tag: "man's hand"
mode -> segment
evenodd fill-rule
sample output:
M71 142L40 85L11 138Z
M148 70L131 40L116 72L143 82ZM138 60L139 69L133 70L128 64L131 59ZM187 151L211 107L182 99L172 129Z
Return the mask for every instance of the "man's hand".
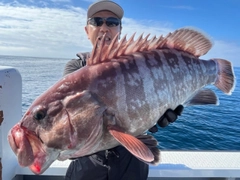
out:
M157 122L157 124L161 127L165 127L171 123L175 122L179 115L180 117L182 113L184 108L182 105L178 105L180 106L177 106L175 110L169 109L161 116ZM154 133L158 131L158 129L156 125L153 126L153 127L148 130L153 133Z

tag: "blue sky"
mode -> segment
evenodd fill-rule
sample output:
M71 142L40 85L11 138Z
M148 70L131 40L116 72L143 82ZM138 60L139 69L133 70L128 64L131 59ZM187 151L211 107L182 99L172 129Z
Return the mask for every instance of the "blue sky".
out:
M85 34L84 30L87 8L94 0L17 0L13 1L5 0L0 0L0 55L12 55L69 58L74 58L77 52L90 51L92 47ZM164 35L179 28L189 26L199 29L208 35L214 43L213 47L206 56L200 57L204 59L217 58L222 58L227 59L233 62L234 66L240 66L240 59L237 57L240 52L240 0L157 0L116 0L123 8L125 12L123 20L123 29L122 34L132 35L135 31L138 35L142 33L159 36Z

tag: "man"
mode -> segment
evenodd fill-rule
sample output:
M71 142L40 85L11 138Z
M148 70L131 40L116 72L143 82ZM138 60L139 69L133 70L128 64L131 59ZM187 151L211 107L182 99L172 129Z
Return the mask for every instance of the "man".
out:
M117 147L107 150L96 153L88 156L82 157L77 158L72 161L67 171L65 180L146 180L148 176L148 170L149 168L147 164L139 160L128 151L122 146L117 146ZM115 36L119 33L119 37L121 32L122 28L121 20L123 16L124 12L122 8L119 5L112 1L103 0L95 3L89 6L87 14L87 24L85 28L85 31L89 40L90 40L93 46L95 43L99 43L104 34L107 33L104 40L107 45L109 45ZM86 61L90 54L91 53L78 53L77 55L79 59L74 59L68 62L65 68L64 75L65 75L81 68L86 65ZM176 120L178 115L180 115L182 111L182 106L179 106L175 111L169 110L159 119L158 124L163 127ZM157 126L154 126L148 131L153 132L157 132Z

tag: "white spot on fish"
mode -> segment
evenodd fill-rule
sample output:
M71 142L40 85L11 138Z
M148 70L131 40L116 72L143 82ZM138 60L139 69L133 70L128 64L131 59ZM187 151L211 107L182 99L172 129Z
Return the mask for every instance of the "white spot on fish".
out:
M134 86L138 86L140 81L141 81L141 80L138 74L136 73L131 73L133 74L129 74L127 75L129 80L127 83L128 83L128 85Z
M150 56L148 62L151 66L159 65L158 64L158 63L152 55L151 56L149 55Z

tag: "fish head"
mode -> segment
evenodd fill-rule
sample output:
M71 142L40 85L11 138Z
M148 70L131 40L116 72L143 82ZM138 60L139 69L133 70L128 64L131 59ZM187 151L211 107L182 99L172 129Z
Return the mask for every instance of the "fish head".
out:
M102 129L101 122L102 124L101 117L104 109L90 92L86 90L76 92L74 91L75 87L71 87L66 89L72 89L72 93L67 90L61 91L59 87L63 85L55 85L41 95L33 102L20 121L10 131L8 137L9 142L12 149L17 156L19 164L24 167L28 166L36 174L40 174L46 170L51 164L56 159L64 160L68 158L74 157L75 151L81 151L75 155L82 154L81 150L85 152L90 148L96 145L95 141L97 141Z
M60 99L53 98L53 92L48 95L46 95L50 92L47 92L37 98L29 108L24 115L20 121L10 131L8 136L8 140L13 151L16 155L18 159L19 164L24 167L28 166L36 174L40 174L46 170L50 166L53 161L57 159L61 150L70 143L69 136L69 124L70 118L62 103Z

